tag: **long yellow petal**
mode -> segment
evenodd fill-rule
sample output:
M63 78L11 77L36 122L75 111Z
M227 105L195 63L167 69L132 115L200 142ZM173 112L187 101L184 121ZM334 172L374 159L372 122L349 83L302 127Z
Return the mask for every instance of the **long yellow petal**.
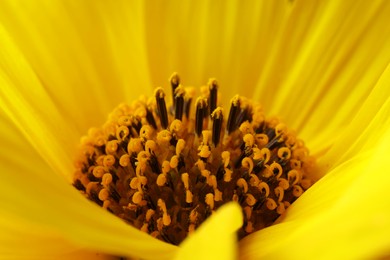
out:
M2 212L0 216L0 258L5 259L87 259L99 260L108 259L115 259L114 256L109 256L101 253L93 252L82 248L71 243L59 234L42 225L33 225L24 220L20 220L20 217L6 214Z
M261 258L270 259L296 258L303 259L371 259L386 254L390 245L390 239L388 235L390 231L390 202L387 198L387 192L390 181L389 175L390 167L388 163L388 148L390 144L390 131L387 130L377 148L366 151L342 164L329 173L319 181L294 203L281 223L265 229L250 236L241 241L240 246L242 246L241 255L243 259Z
M205 84L210 76L219 79L225 107L232 96L238 94L251 96L263 66L267 54L272 47L291 6L290 1L213 1L201 0L196 2L184 1L167 1L145 2L145 26L147 41L147 48L150 54L148 58L153 82L165 82L168 75L177 70L182 75L183 83L197 86Z
M236 203L229 203L220 208L207 220L197 229L195 233L189 236L181 245L175 259L237 259L237 239L236 232L242 225L242 209Z
M65 181L64 177L53 172L28 143L26 139L4 117L0 117L1 132L8 135L1 135L1 142L8 151L1 153L0 170L0 177L2 181L0 192L1 201L0 206L0 214L4 218L2 222L7 221L12 223L12 217L17 215L18 219L13 226L7 226L7 234L15 235L21 232L17 224L19 222L26 223L40 230L48 230L52 233L42 235L41 239L48 239L52 236L57 237L53 242L53 249L57 246L54 242L63 240L80 248L84 248L121 256L141 257L147 259L153 259L157 255L161 255L166 258L172 257L176 251L176 247L158 240L132 227L113 215L109 213L83 197L78 191ZM44 251L45 244L40 244L41 248L36 247L36 252ZM38 231L31 234L36 235Z
M275 46L276 57L270 59L261 79L255 97L264 103L265 108L273 114L281 116L286 123L296 129L315 152L323 149L330 145L334 136L356 115L360 105L370 92L390 61L390 28L386 25L390 14L390 3L386 1L329 1L325 2L305 1L295 1L279 42Z
M371 92L367 97L365 101L361 103L356 115L335 140L331 149L321 158L319 162L322 173L323 173L354 156L359 153L377 146L382 141L381 138L390 126L390 71L390 62L387 68L382 75Z
M94 1L92 5L91 1L53 1L41 0L30 2L6 0L0 2L0 21L4 28L2 34L8 34L11 39L14 50L8 50L11 43L10 39L1 39L3 52L13 52L18 51L23 54L24 63L28 64L64 117L80 134L85 132L89 127L102 124L108 114L118 103L126 101L130 102L142 94L150 94L152 89L148 69L143 33L143 18L142 3L133 1ZM11 72L19 77L24 74L14 67L10 67ZM30 95L32 91L26 87L24 95ZM37 101L33 105L39 108L41 100Z
M47 161L50 165L65 176L69 174L69 170L72 164L71 160L72 140L77 140L75 133L70 125L66 121L40 82L37 76L26 61L23 56L15 47L2 26L0 24L0 38L2 42L2 47L0 51L0 109L5 112L19 129L26 137L28 141Z

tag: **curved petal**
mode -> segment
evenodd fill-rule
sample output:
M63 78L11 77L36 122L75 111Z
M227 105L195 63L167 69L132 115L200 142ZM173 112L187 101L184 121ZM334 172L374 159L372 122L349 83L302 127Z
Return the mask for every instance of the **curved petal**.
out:
M0 177L2 181L0 192L1 201L0 214L9 223L13 223L10 217L14 216L18 217L13 226L8 226L7 234L16 234L21 231L17 223L25 223L37 228L29 235L36 235L39 230L43 231L47 230L54 233L43 234L39 239L46 240L53 236L53 243L57 241L68 241L68 245L78 245L74 248L85 248L99 252L104 252L116 255L136 257L141 257L145 259L154 259L156 255L168 258L172 257L176 251L176 247L158 240L132 227L113 215L87 200L60 175L54 174L19 133L4 117L0 117L2 126L1 133L7 133L1 136L2 145L7 148L7 152L1 154L0 169ZM39 253L42 248L36 248ZM22 152L19 147L23 147ZM3 218L1 223L5 223ZM57 246L53 244L53 248Z
M304 259L371 259L386 254L390 245L390 240L388 235L390 231L390 202L387 198L387 192L390 181L389 175L390 167L387 162L388 150L390 143L390 132L388 128L386 132L382 137L381 143L374 149L369 150L343 163L325 176L306 192L291 207L281 223L265 229L246 238L240 242L242 259L262 258L271 259L295 258Z
M195 233L191 235L181 244L175 259L237 259L237 240L236 231L243 225L242 209L237 203L230 203L223 206L215 212L215 214L206 221L197 229Z
M77 137L69 124L67 124L61 113L43 87L38 77L27 63L23 55L15 47L2 26L0 24L0 38L2 42L2 47L0 51L0 109L6 113L25 136L30 144L40 153L57 172L69 176L68 170L71 169L71 156L72 144Z
M24 62L29 66L41 83L44 89L67 121L71 121L73 125L80 133L84 133L89 127L101 124L113 107L124 101L130 102L141 94L151 93L152 87L149 79L145 45L143 41L143 14L141 2L117 1L63 1L59 0L51 1L42 0L31 2L6 0L0 2L0 22L4 26L4 30L12 40L13 48L23 54ZM17 75L22 75L15 67L7 68ZM28 88L23 90L25 95L30 95L32 90ZM31 106L40 107L39 101L31 102ZM8 52L9 43L2 46L4 52Z
M182 75L183 83L198 86L205 84L210 77L216 77L220 83L225 107L235 94L251 96L263 66L265 58L271 49L291 6L290 1L213 1L201 0L196 2L184 1L165 1L145 2L145 24L149 65L153 82L166 82L167 75L175 71Z
M356 115L351 121L349 125L341 132L339 137L334 139L334 144L328 152L320 159L319 163L322 173L327 171L341 163L364 151L374 148L381 142L384 134L390 127L390 62L389 65L378 81L373 89L366 99L361 105Z
M267 67L263 72L255 97L261 100L267 110L274 114L281 116L286 123L296 129L305 140L310 148L317 152L327 147L332 143L333 139L351 120L356 115L360 105L370 92L390 61L390 28L386 25L390 14L390 3L386 1L330 1L326 2L304 1L294 1L294 5L284 27L280 38L274 46L276 55L267 60Z
M57 234L48 228L42 227L44 226L35 225L19 219L19 217L11 215L6 215L3 211L0 217L0 252L1 258L13 260L20 259L81 259L103 260L104 259L118 259L112 256L101 254L103 253L92 252L75 245L64 239L61 235Z

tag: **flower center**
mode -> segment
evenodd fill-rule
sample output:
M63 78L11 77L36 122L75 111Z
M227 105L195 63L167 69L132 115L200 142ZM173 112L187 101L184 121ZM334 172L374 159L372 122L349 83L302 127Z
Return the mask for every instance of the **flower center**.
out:
M152 99L141 98L130 105L124 104L118 106L110 115L103 127L90 129L87 136L82 137L80 154L77 159L73 185L88 198L130 224L162 240L177 245L222 205L230 201L235 201L241 205L244 216L244 224L238 233L240 238L272 224L311 184L309 176L313 161L302 141L275 118L266 118L259 104L239 96L233 97L227 120L218 104L218 82L212 78L194 103L194 90L181 87L178 75L174 74L170 80L173 95L172 104L167 106L163 89L158 87ZM194 113L190 112L192 105L196 106Z

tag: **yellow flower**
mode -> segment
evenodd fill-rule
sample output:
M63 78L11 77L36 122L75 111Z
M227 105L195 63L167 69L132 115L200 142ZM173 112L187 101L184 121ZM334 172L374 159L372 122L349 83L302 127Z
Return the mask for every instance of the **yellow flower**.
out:
M376 1L198 1L192 5L184 1L141 2L133 1L10 1L0 2L0 91L1 123L0 256L6 258L83 258L97 256L94 252L143 258L230 258L301 259L365 259L389 255L390 203L386 192L390 184L388 156L390 144L390 2ZM218 78L222 87L226 107L228 98L237 93L261 102L268 114L278 115L292 128L296 130L318 160L318 177L323 177L295 202L278 224L254 233L239 242L235 242L235 232L242 222L241 213L235 204L230 204L219 211L178 247L157 240L135 229L83 198L70 184L73 172L72 162L79 138L92 126L100 126L112 108L122 101L130 102L141 94L151 95L153 87L164 83L172 71L179 71L186 84L201 85L211 76Z

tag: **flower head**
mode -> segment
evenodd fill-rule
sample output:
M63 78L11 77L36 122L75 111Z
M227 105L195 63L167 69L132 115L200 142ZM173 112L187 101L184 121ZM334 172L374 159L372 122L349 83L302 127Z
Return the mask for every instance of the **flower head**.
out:
M388 25L390 5L387 1L334 1L322 2L298 0L294 1L214 2L198 2L194 4L173 1L157 3L106 1L47 1L34 2L2 1L0 11L0 96L2 144L0 168L2 180L0 216L1 254L7 257L45 256L68 255L76 250L151 259L157 257L234 257L238 255L243 258L301 258L336 257L344 259L380 257L389 253L390 207L386 192L389 182L387 156L390 143L389 99L390 93L390 29ZM252 233L237 243L235 233L242 223L241 210L234 204L227 204L201 225L192 236L176 246L158 240L136 229L82 197L72 186L73 164L79 138L92 126L101 125L111 109L124 101L128 102L143 94L151 96L153 87L166 82L166 75L177 70L186 81L199 87L211 75L217 78L221 86L226 86L221 105L228 109L229 98L237 93L261 103L267 115L278 115L291 129L295 129L317 160L317 182L289 207L277 224Z

